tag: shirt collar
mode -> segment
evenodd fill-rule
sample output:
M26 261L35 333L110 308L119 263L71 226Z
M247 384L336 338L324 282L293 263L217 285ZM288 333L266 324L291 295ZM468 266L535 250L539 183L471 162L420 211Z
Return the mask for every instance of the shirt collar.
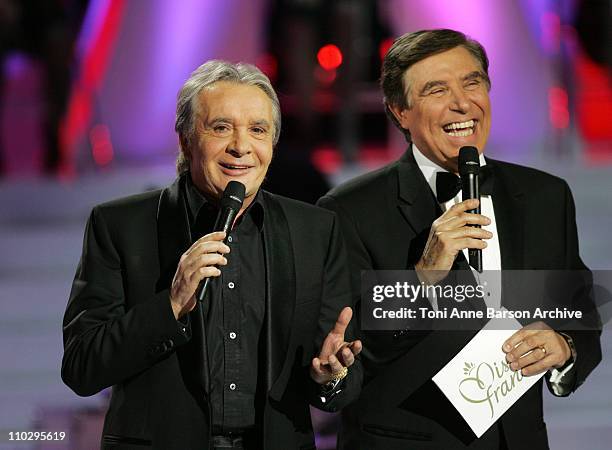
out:
M429 159L424 155L421 152L413 142L412 144L412 149L415 160L425 179L432 190L435 196L437 196L436 181L436 176L438 172L448 172L448 171ZM480 167L486 165L486 161L482 152L479 156Z
M190 223L193 224L198 216L202 208L205 207L216 214L218 210L218 206L209 201L199 190L192 181L189 171L186 175L186 193L188 208L189 209ZM254 200L244 213L249 214L261 232L263 226L264 210L265 212L263 197L261 190L258 190Z

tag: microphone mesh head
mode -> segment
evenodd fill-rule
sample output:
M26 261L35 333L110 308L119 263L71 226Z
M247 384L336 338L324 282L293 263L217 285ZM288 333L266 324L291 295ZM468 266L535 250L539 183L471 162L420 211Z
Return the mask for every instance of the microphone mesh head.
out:
M459 154L458 162L459 170L460 175L469 174L478 174L480 165L478 150L472 146L465 146L460 149Z
M221 203L222 208L230 207L239 209L241 207L244 200L245 192L246 189L244 185L238 181L232 180L227 185L224 191Z

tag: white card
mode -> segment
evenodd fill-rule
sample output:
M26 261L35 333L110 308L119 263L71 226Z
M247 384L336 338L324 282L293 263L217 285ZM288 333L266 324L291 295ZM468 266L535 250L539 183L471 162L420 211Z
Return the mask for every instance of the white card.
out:
M522 327L516 319L492 319L449 363L434 376L433 380L466 421L478 438L482 436L519 398L545 374L525 377L519 371L515 372L510 369L505 359L505 354L501 348L505 340Z

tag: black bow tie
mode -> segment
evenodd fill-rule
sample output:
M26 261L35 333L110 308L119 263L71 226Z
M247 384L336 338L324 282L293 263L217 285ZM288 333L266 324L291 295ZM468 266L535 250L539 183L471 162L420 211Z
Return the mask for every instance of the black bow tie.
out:
M461 190L462 186L460 177L450 172L438 172L436 176L436 185L437 199L439 203L444 203L454 198ZM479 167L479 189L481 195L491 195L492 191L492 184L493 180L491 167L487 165Z

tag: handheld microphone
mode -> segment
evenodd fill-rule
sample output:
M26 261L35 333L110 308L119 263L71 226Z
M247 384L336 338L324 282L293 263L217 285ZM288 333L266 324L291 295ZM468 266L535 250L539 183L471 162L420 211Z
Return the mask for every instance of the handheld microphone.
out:
M245 185L239 182L232 180L227 185L224 191L220 204L220 208L213 230L214 232L221 231L226 232L226 237L223 242L226 243L236 217L242 206L245 194ZM203 301L209 288L210 282L210 276L201 281L196 292L196 297L199 302Z
M460 149L459 154L459 170L462 186L462 200L473 199L477 199L480 201L479 180L479 173L480 163L478 150L472 146L465 146ZM482 274L482 249L470 249L468 251L469 265ZM478 208L466 212L470 213L481 214L480 202ZM472 226L480 228L480 225L472 225Z

